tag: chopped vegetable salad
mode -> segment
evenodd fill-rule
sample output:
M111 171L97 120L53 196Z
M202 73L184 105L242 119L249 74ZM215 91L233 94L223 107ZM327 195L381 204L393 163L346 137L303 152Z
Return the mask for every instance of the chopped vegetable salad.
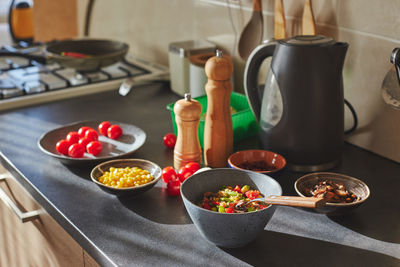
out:
M199 204L200 207L213 211L221 213L236 213L251 212L260 210L270 206L265 203L261 201L257 201L246 204L243 208L239 209L235 208L237 204L241 205L246 202L254 199L264 197L258 190L251 189L250 186L246 185L242 186L236 185L235 187L225 186L215 193L209 192L204 193L202 201Z

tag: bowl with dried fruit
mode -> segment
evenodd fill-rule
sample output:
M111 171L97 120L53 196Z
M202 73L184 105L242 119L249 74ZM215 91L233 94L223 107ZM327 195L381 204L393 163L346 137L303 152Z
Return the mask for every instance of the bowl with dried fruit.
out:
M305 175L299 178L294 185L297 194L303 197L322 197L327 201L324 206L314 209L317 212L333 216L340 215L347 213L358 207L368 199L370 195L369 187L362 181L356 178L344 174L329 172L317 172Z
M91 176L92 181L98 185L103 191L119 196L135 196L144 192L152 188L161 178L162 169L158 165L150 161L142 159L118 159L101 163L92 169Z
M271 151L265 150L244 150L233 153L229 156L228 161L229 167L236 169L245 170L249 170L254 172L267 174L276 173L283 169L286 165L286 159L281 155Z

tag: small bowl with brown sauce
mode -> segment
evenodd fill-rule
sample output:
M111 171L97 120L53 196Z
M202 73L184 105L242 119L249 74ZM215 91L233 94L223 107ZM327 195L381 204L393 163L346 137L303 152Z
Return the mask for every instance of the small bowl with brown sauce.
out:
M296 181L294 186L297 194L303 197L316 197L323 198L327 201L323 207L315 209L316 212L334 216L343 214L351 211L358 207L367 200L370 195L369 187L362 181L350 176L342 174L329 172L318 172L308 174L301 177Z
M233 153L228 159L229 167L242 170L248 170L259 173L268 174L275 173L281 170L285 167L286 163L286 159L282 156L274 152L265 150L244 150Z

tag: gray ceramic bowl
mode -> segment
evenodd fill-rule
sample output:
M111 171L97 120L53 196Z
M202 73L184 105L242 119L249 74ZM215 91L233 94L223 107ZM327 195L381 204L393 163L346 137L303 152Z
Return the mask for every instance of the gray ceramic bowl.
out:
M301 177L296 181L294 186L297 194L304 197L308 197L312 196L310 189L320 182L325 180L329 180L338 183L343 183L346 189L351 192L360 197L360 200L350 203L327 203L321 208L313 209L317 212L333 216L342 215L351 211L358 207L367 200L370 195L370 191L368 186L362 181L353 177L342 174L330 172L317 172L305 175Z
M120 196L134 196L142 193L150 189L160 180L162 172L161 168L156 164L150 161L141 159L116 159L118 160L113 160L102 163L93 168L91 172L91 178L93 182L97 184L100 188L106 192ZM140 186L121 188L110 187L99 182L98 179L103 173L103 172L108 171L110 167L120 168L131 167L138 167L145 170L149 171L154 178L151 182Z
M218 246L227 248L240 247L245 245L254 240L265 227L275 211L276 207L272 206L256 212L227 214L207 210L198 206L205 192L217 192L223 186L248 185L253 188L257 188L263 195L282 195L281 185L272 178L266 175L248 171L225 168L217 169L208 170L195 174L184 181L181 186L181 194L187 211L194 224L203 237L210 242Z

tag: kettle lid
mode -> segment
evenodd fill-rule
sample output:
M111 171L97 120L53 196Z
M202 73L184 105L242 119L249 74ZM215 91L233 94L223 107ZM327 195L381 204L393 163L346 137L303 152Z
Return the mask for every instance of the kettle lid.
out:
M282 40L281 39L280 43L289 45L300 46L305 46L309 45L316 46L323 46L332 45L336 43L336 41L332 38L321 35L299 35L288 39Z

